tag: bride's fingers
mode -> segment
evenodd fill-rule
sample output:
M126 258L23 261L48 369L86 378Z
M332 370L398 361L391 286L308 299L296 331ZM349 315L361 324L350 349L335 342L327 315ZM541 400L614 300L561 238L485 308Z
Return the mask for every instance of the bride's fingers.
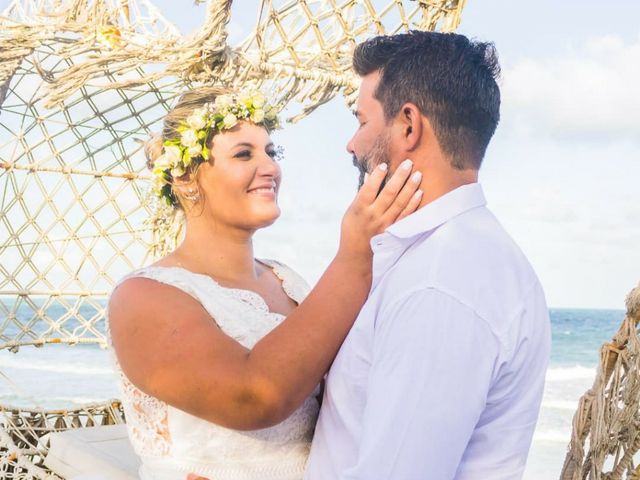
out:
M398 221L415 212L419 206L421 202L423 195L423 190L417 190L412 196L406 206L403 210L394 221Z
M368 176L356 197L357 201L361 201L367 206L372 204L375 200L381 185L387 175L388 165L385 163L380 163Z
M378 196L373 204L374 208L380 215L384 215L394 203L397 199L411 173L413 163L409 160L405 160L400 165L388 181ZM399 214L400 210L395 214Z
M422 173L418 171L414 171L411 175L408 181L405 182L400 191L383 215L382 218L386 226L398 220L400 215L402 214L412 201L415 202L414 195L420 186L422 179Z

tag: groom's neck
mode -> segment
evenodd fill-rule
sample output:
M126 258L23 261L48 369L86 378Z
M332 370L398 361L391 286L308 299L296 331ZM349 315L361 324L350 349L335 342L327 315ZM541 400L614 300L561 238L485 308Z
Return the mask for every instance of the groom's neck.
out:
M423 175L420 189L424 192L419 209L453 190L461 186L478 182L478 170L474 169L467 169L461 170L453 167L449 158L443 155L438 149L416 153L415 157L409 157L414 161L415 169L421 171Z

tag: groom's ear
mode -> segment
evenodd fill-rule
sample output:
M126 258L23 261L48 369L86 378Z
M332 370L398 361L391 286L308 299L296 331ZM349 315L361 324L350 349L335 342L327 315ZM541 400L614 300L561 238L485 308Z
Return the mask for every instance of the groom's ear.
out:
M397 117L398 125L400 136L400 140L403 144L404 149L408 152L415 150L419 145L421 141L423 133L423 120L421 112L415 104L408 102L402 106Z

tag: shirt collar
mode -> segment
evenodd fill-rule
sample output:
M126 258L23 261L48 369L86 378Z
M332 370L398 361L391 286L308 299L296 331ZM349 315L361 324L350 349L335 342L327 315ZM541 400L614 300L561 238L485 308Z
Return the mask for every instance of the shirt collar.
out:
M400 239L406 239L435 229L455 217L471 209L486 205L486 200L481 186L478 182L458 187L424 206L415 212L388 227L386 232Z

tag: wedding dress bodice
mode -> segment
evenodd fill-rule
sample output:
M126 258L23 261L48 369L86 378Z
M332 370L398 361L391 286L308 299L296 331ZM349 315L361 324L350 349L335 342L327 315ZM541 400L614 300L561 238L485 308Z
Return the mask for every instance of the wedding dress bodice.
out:
M188 473L197 473L212 480L301 480L319 408L316 398L312 395L287 419L274 427L251 431L238 431L223 427L191 415L143 392L133 385L116 362L116 368L121 380L122 398L130 440L136 452L142 459L141 477L146 480L185 480ZM189 294L201 303L222 330L246 348L251 348L285 318L282 314L270 312L264 300L254 291L223 287L208 276L191 272L179 267L163 267L151 266L132 272L121 281L134 277L144 277L175 287ZM282 282L282 286L287 295L299 304L310 290L305 281L288 267L273 261L264 261Z

